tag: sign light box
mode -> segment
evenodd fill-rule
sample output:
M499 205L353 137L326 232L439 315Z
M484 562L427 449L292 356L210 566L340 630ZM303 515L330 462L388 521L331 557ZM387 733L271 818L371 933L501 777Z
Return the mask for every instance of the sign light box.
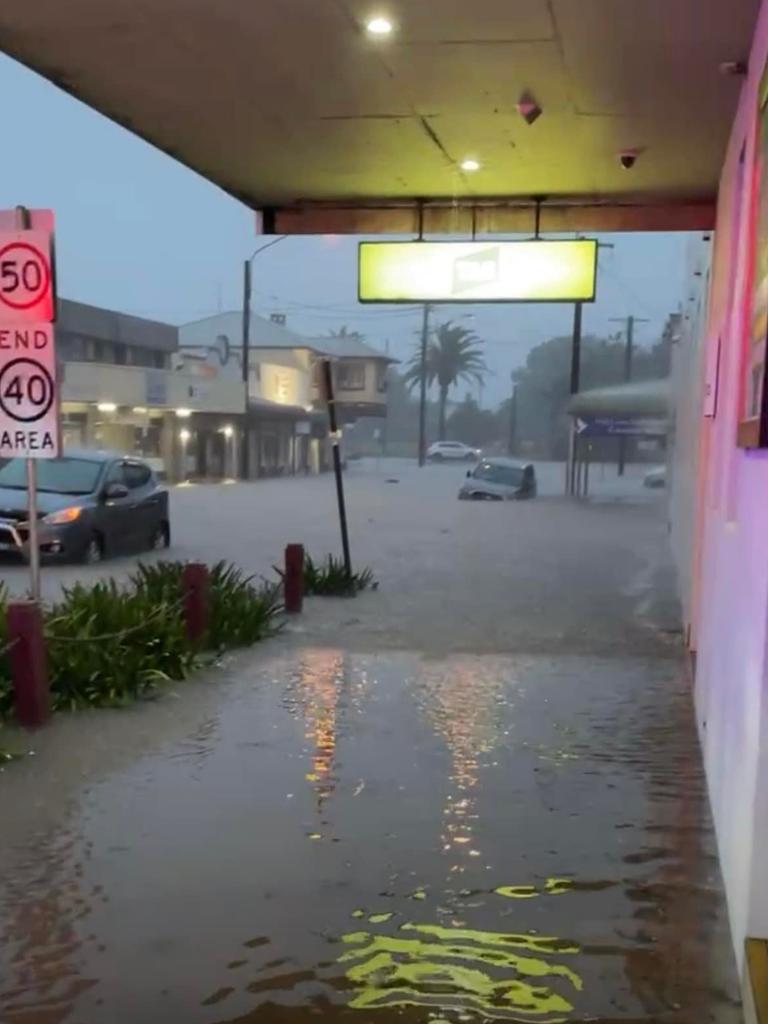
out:
M359 301L366 303L460 302L593 302L596 294L597 242L593 239L481 242L363 242L359 244Z

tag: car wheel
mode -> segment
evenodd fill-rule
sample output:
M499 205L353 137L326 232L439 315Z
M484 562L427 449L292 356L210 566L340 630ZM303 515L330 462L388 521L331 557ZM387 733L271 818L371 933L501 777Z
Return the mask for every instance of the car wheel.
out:
M170 544L170 525L166 522L161 522L156 527L152 535L150 546L151 550L160 551L169 548Z
M82 554L82 560L84 564L91 565L95 565L101 562L104 557L104 549L103 540L99 534L93 533L89 538Z
M443 461L443 456L442 454L438 452L439 453L435 453L431 456L430 457L431 461L437 462L439 461Z
M465 461L472 462L473 462L477 461L476 457L474 454L470 453L464 456L465 460Z

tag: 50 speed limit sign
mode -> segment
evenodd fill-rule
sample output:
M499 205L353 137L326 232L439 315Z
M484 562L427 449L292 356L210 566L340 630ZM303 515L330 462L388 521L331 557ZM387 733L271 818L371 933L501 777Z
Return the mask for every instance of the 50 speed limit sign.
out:
M50 247L50 233L38 230L24 230L13 232L0 232L0 323L32 323L51 322L54 317L54 294Z
M0 457L53 458L60 452L58 396L53 328L51 324L7 325L0 324Z

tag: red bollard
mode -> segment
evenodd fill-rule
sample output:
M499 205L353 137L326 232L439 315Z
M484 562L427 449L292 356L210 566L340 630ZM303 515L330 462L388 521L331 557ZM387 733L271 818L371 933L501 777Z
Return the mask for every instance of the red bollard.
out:
M183 569L182 583L184 603L184 612L187 635L190 642L194 645L200 644L205 636L208 624L208 594L209 586L208 569L206 565L201 563L187 563Z
M285 550L284 597L285 609L287 613L295 614L302 612L304 589L304 548L302 544L288 544Z
M13 645L7 654L13 683L15 716L21 726L30 729L42 726L50 716L50 697L42 616L39 604L33 601L10 602L6 611L8 643Z

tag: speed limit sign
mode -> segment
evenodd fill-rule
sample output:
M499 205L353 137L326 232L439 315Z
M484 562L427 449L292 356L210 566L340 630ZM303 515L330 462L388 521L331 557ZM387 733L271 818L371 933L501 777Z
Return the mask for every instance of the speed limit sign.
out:
M49 324L7 326L0 323L0 457L55 458L60 450L57 382L53 327Z
M32 323L51 322L54 318L54 294L50 247L50 233L38 230L22 230L13 232L0 232L0 323Z

